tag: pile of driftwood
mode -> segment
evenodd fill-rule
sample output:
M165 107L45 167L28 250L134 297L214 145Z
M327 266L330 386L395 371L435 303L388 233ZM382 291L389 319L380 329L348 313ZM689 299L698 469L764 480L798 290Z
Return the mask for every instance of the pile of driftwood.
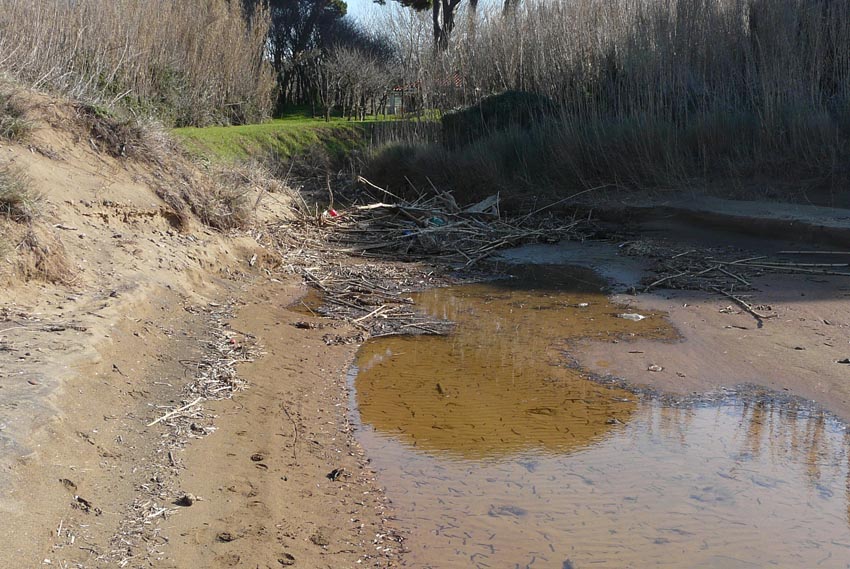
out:
M499 194L495 194L475 204L461 208L450 193L436 190L413 201L408 201L367 181L361 177L359 181L363 190L359 195L363 203L356 204L341 214L324 216L324 221L333 227L333 232L328 235L329 243L337 245L340 252L364 256L379 256L402 260L419 260L424 259L458 263L468 268L489 257L501 249L531 242L556 242L562 239L580 237L579 228L587 221L583 218L564 221L538 215L542 210L514 219L507 219L501 215Z
M410 292L460 281L451 268L464 268L468 271L501 249L531 242L555 242L566 238L583 239L582 229L588 226L586 218L565 220L542 215L544 208L518 218L508 219L501 213L499 195L491 196L469 207L460 207L450 193L435 190L410 202L359 177L356 198L351 205L335 210L331 193L330 207L322 212L311 210L305 203L299 218L269 231L287 269L300 275L322 295L321 306L309 308L319 314L347 320L362 333L355 338L326 337L327 343L338 343L391 334L443 334L450 330L451 324L424 314L413 308ZM382 263L357 261L380 258Z
M649 252L641 241L621 245L627 253L650 256L656 260L652 268L655 275L642 283L644 293L656 288L710 291L720 294L730 299L759 321L775 317L770 306L760 305L752 300L754 288L751 283L754 279L767 273L797 274L831 276L850 276L850 263L812 262L798 262L787 259L809 256L820 258L837 254L850 255L843 252L805 251L779 251L775 257L760 255L743 255L730 251L695 249L681 251L673 248L657 248Z
M451 324L443 320L431 317L413 308L414 300L408 296L410 292L436 283L433 276L411 267L403 267L392 264L362 264L352 265L340 264L311 269L303 267L302 272L307 282L322 292L322 305L314 309L322 315L345 319L361 332L355 339L360 342L367 336L376 337L395 334L444 334L451 330ZM325 342L329 344L346 342L345 338L326 334Z

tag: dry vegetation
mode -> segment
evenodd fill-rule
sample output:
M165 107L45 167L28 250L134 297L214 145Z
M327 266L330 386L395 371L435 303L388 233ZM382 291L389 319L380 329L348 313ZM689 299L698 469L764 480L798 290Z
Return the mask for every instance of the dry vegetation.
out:
M255 121L266 117L271 107L274 80L263 56L269 15L260 6L245 18L240 3L223 0L198 0L176 3L163 0L83 0L71 2L0 0L0 68L9 78L0 93L0 138L13 142L22 140L34 126L25 106L31 90L50 90L76 102L61 126L73 131L95 151L115 158L143 163L151 170L150 182L172 211L175 225L187 229L191 212L211 227L224 230L245 227L252 213L245 189L198 172L163 128L163 123L199 125ZM60 240L38 219L40 197L26 181L26 172L7 168L0 170L0 208L8 244L3 252L22 280L68 281Z
M195 0L184 2L165 0L79 0L72 2L45 0L0 0L0 67L19 81L39 89L51 89L78 100L93 100L111 106L119 103L178 125L196 125L256 121L269 113L274 80L263 56L268 24L268 14L259 8L247 20L243 15L241 3L224 0Z
M18 278L24 281L35 280L67 284L71 284L73 277L65 253L65 248L54 232L42 221L43 197L32 185L24 172L14 166L3 166L0 170L0 232L4 236L0 246L0 262L7 266L0 268L0 275L6 267Z
M0 91L0 139L12 141L24 139L29 132L32 126L30 122L26 117L26 109L21 100L15 97L14 93L6 90L9 86L4 86L2 91Z
M850 4L831 0L725 0L627 1L585 0L523 3L514 15L480 14L475 26L457 25L449 50L434 58L426 34L413 34L410 28L429 24L404 14L391 16L394 42L402 47L405 82L416 85L426 108L448 109L477 102L481 96L510 90L535 93L553 101L556 111L530 128L491 129L488 135L471 138L463 148L415 144L393 151L392 161L409 165L409 175L435 174L451 187L494 186L509 190L547 186L574 189L608 184L627 188L680 188L684 186L762 186L781 190L844 186L850 176L850 111Z
M36 191L32 189L25 176L21 171L12 167L7 166L0 168L0 214L10 220L19 223L31 223L39 216L42 198Z

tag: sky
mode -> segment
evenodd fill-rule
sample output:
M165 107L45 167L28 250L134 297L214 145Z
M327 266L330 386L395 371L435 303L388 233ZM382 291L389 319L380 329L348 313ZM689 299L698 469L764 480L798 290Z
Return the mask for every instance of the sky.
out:
M381 7L375 4L373 0L347 0L348 14L358 19L360 19L368 15L371 11L380 9Z

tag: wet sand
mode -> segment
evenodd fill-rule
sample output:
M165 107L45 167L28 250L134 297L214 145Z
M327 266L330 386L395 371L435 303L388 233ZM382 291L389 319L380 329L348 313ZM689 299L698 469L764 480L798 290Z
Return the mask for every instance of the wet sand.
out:
M636 296L618 295L613 300L629 304L635 311L663 311L682 337L681 341L668 343L640 340L610 345L584 341L572 354L581 367L604 376L616 376L634 383L680 394L697 393L744 384L754 384L814 401L847 421L850 417L850 365L837 363L850 355L850 279L839 277L788 275L770 275L752 282L759 289L758 302L769 305L777 316L765 321L761 329L753 317L726 299L717 295L684 291L666 291ZM659 372L648 371L652 365L664 368Z

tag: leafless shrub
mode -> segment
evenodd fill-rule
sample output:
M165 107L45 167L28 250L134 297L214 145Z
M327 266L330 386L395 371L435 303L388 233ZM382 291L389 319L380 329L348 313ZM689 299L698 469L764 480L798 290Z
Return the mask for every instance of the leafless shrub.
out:
M32 188L23 172L15 168L7 167L0 168L0 215L18 223L31 223L39 216L41 209L42 196Z
M367 114L379 114L383 110L388 94L396 85L400 77L397 67L386 55L348 46L339 46L330 50L319 69L318 94L327 119L334 110L339 110L344 117L364 119Z

